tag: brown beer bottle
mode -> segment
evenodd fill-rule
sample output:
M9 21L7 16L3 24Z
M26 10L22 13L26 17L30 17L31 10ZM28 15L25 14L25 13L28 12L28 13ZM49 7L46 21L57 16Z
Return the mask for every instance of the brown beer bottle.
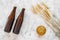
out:
M12 28L15 17L16 7L14 7L12 11L8 17L8 19L6 25L4 29L5 32L10 32Z
M18 34L19 34L20 28L21 28L24 16L24 13L25 9L23 8L16 21L13 31L13 33Z

